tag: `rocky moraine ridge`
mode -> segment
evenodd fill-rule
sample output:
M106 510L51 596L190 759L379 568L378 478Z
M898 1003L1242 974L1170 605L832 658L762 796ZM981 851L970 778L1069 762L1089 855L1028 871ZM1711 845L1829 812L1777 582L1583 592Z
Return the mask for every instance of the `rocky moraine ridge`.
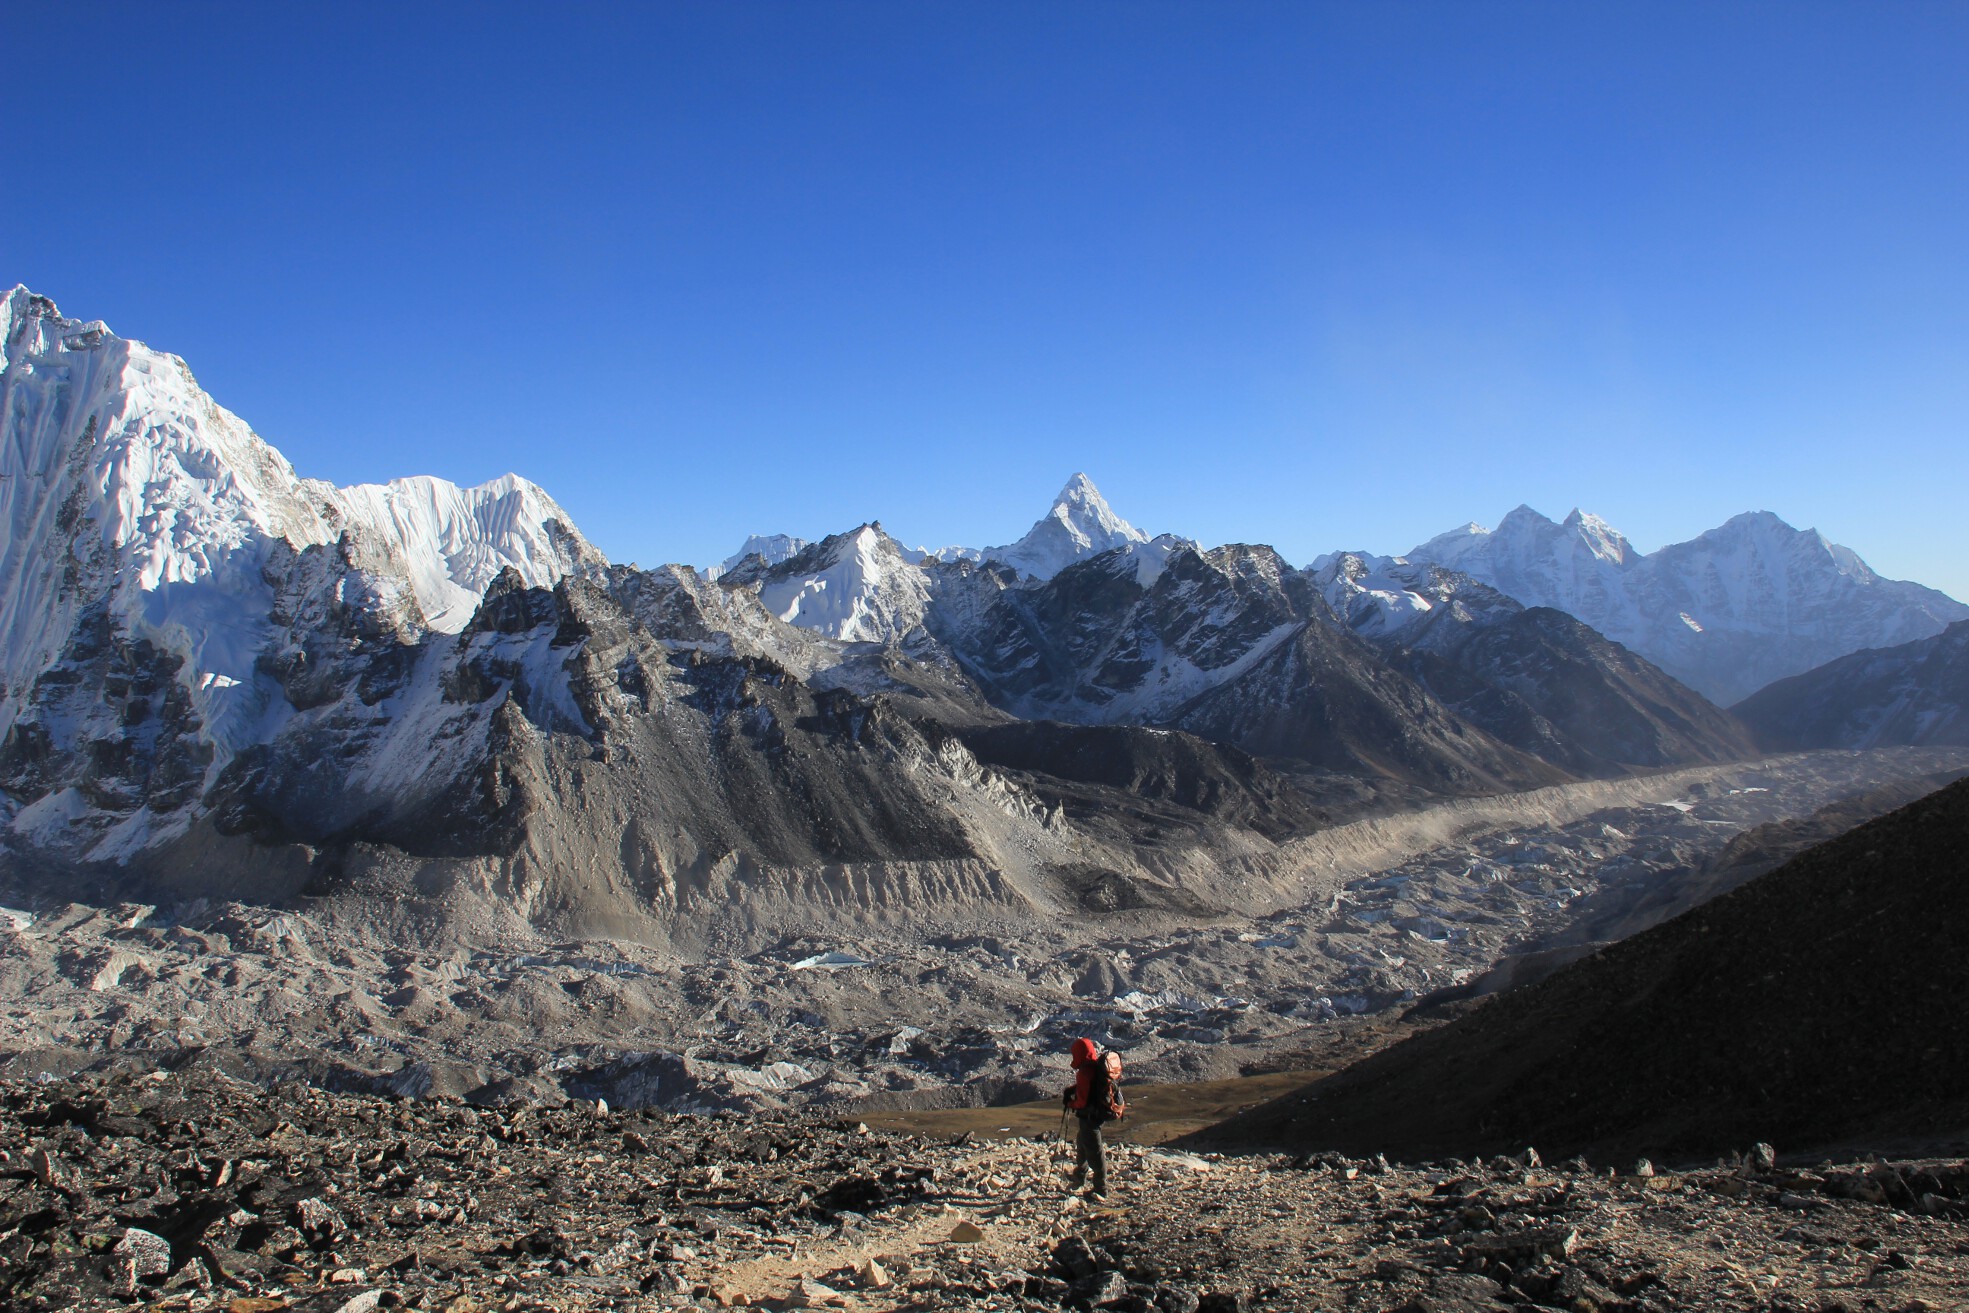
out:
M1108 1309L1133 1313L1225 1313L1269 1309L1428 1313L1736 1311L1778 1313L1956 1309L1969 1277L1969 1162L1949 1160L1792 1163L1763 1146L1687 1171L1637 1162L1544 1164L1537 1154L1405 1164L1327 1154L1226 1159L1149 1146L1117 1148L1113 1197L1104 1204L1064 1191L1062 1146L1025 1138L920 1138L827 1119L687 1117L583 1107L482 1109L447 1101L380 1100L284 1086L268 1091L198 1070L0 1087L0 1302L10 1309L356 1313L391 1307L448 1313L749 1307L866 1310Z

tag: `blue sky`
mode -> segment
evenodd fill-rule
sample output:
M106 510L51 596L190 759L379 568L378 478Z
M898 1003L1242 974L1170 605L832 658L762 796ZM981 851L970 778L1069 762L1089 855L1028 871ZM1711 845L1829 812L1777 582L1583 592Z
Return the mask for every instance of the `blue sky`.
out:
M206 387L312 475L346 483L426 472L472 483L513 469L545 485L614 559L713 561L755 530L817 536L876 517L908 543L1002 543L1020 534L1071 472L1082 469L1142 528L1273 544L1299 563L1336 546L1395 552L1470 518L1491 525L1514 504L1595 510L1649 549L1757 508L1824 530L1884 571L1969 595L1969 7L1942 5L998 3L15 7L0 275L187 359Z

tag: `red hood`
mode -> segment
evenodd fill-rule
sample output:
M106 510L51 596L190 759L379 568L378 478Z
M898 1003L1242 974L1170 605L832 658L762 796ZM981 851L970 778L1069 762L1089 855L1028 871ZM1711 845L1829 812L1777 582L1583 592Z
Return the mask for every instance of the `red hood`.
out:
M1098 1056L1097 1047L1091 1039L1079 1038L1074 1041L1071 1050L1071 1065L1077 1069L1094 1063Z

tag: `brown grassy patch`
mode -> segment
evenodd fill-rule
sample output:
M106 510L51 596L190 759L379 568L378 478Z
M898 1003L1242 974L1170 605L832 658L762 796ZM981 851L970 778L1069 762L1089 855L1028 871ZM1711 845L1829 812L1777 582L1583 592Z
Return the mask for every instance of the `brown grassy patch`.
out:
M1162 1144L1216 1123L1243 1110L1286 1095L1330 1073L1322 1071L1286 1071L1214 1081L1126 1086L1130 1113L1120 1125L1107 1128L1110 1143ZM869 1113L861 1119L873 1128L940 1137L969 1133L982 1140L1015 1137L1051 1137L1060 1131L1063 1111L1057 1099L996 1107Z

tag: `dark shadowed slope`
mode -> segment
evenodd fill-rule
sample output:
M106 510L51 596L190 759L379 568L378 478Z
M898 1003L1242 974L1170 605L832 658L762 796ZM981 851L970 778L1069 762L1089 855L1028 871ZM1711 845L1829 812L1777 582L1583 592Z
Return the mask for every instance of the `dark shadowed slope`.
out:
M1691 763L1741 760L1757 754L1751 735L1735 718L1639 656L1563 612L1540 606L1467 626L1467 634L1429 649L1417 648L1404 653L1406 669L1459 714L1505 742L1581 776L1610 775Z
M1890 648L1861 651L1767 686L1733 708L1767 748L1782 750L1821 747L1863 747L1969 743L1969 621L1959 622L1937 635Z
M1969 781L1962 781L1813 849L1735 891L1357 1065L1310 1089L1225 1122L1206 1135L1222 1147L1278 1146L1425 1157L1538 1147L1546 1155L1708 1154L1762 1139L1797 1148L1829 1143L1969 1139L1969 1033L1963 1014L1969 961Z

